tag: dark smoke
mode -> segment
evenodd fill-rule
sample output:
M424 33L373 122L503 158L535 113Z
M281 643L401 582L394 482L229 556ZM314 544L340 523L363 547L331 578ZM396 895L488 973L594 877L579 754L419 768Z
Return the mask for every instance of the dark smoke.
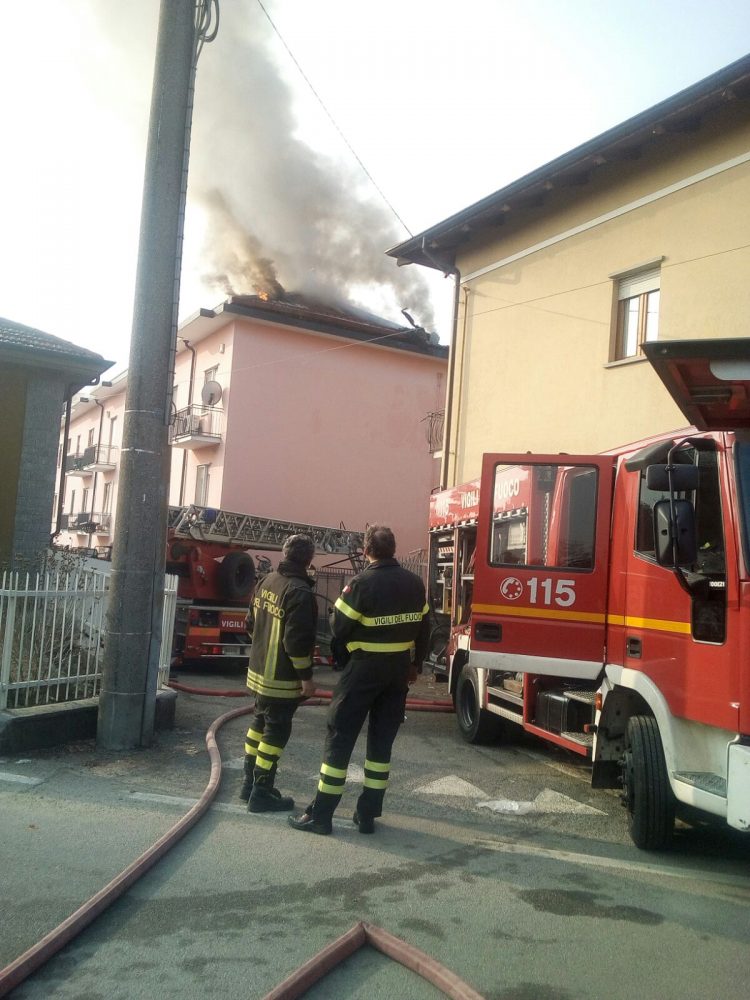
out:
M288 59L256 3L223 3L218 39L203 48L198 67L191 151L189 201L201 205L209 218L203 255L203 283L224 294L266 293L277 299L286 292L307 294L335 303L358 299L361 288L374 286L384 306L401 321L400 308L407 307L421 325L430 329L434 321L426 283L416 269L400 269L383 251L407 236L358 166L344 166L310 148L295 135L298 125L293 109L293 95L271 54ZM290 63L289 74L298 72Z

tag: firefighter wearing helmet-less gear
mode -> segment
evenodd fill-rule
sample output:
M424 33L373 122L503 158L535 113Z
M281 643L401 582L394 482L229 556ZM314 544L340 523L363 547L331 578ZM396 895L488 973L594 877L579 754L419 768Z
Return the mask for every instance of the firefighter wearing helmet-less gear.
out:
M248 617L248 627L252 634L247 685L256 696L253 719L245 739L244 782L239 796L248 802L248 810L253 813L287 811L294 807L293 798L283 796L274 788L275 776L282 754L291 734L293 716L301 700L313 694L312 663L316 637L317 607L313 591L314 582L307 572L315 551L313 540L308 535L292 535L285 541L282 552L284 557L277 570L264 577L257 586Z
M332 833L332 817L342 795L351 754L365 719L369 717L363 788L352 819L362 834L374 833L374 821L380 814L389 777L392 746L403 718L408 687L415 679L427 651L429 627L425 588L420 578L400 566L395 557L395 539L390 528L372 525L365 534L366 569L352 580L336 601L332 629L335 638L345 641L349 659L338 682L329 711L324 754L316 796L304 814L287 820L294 829L325 835Z

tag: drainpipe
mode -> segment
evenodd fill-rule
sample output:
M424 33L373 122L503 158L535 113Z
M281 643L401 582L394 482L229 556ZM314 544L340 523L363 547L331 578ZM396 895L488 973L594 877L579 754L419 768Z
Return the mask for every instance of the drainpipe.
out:
M448 368L443 445L443 451L439 490L447 489L448 470L450 457L450 442L453 405L453 389L455 377L455 350L457 334L457 325L461 278L460 271L457 265L446 269L444 264L434 257L425 244L427 239L423 236L421 249L423 253L437 268L443 272L445 277L452 276L455 282L451 338L449 346Z
M63 438L63 452L61 456L58 490L57 509L55 519L55 528L50 537L50 547L52 547L55 539L61 532L62 513L64 500L67 444L71 419L72 399L80 384L69 384L66 388L64 405L65 409L65 420Z
M96 462L99 464L104 415L104 405L97 399L92 397L90 400L100 407L100 419L97 445L96 456ZM91 510L90 523L93 523L93 515L95 512L95 505L96 491L98 479L98 471L95 471L92 487ZM91 543L93 533L89 532L89 543Z
M192 404L196 363L196 351L185 338L178 338L182 340L186 347L192 354L189 386L188 393L188 407L189 411ZM186 481L187 461L187 449L183 449L180 488L178 506L183 506Z

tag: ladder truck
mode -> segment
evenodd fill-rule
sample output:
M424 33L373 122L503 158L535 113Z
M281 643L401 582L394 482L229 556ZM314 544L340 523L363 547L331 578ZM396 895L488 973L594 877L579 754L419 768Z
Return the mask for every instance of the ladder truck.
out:
M166 573L178 576L177 607L172 653L173 667L207 658L237 659L248 655L250 641L246 624L247 612L257 579L271 569L269 558L250 552L280 551L286 538L293 534L304 533L313 539L317 552L327 556L337 555L350 560L355 572L360 568L364 537L362 532L295 522L193 505L169 508L166 553Z
M443 635L433 648L434 666L447 676L461 736L470 744L510 736L518 728L591 761L593 787L620 788L633 842L642 850L668 847L676 817L714 816L736 830L750 831L750 339L648 342L643 351L692 426L599 454L484 454L481 479L431 497L430 593Z

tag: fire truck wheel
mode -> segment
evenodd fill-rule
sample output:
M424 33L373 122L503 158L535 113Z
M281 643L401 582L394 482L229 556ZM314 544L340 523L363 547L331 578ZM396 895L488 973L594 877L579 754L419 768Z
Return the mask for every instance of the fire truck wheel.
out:
M637 847L648 850L660 850L668 847L672 837L675 815L675 800L670 786L662 744L656 720L649 716L634 716L628 721L627 744L623 762L623 797L628 813L628 819L631 838Z
M454 698L456 713L456 717L461 735L465 741L471 744L491 743L497 740L500 734L500 719L480 707L479 700L480 685L476 668L465 666L458 677Z
M240 551L227 553L219 566L218 575L220 586L224 597L228 600L241 600L249 595L255 583L255 566L252 558L248 553Z

